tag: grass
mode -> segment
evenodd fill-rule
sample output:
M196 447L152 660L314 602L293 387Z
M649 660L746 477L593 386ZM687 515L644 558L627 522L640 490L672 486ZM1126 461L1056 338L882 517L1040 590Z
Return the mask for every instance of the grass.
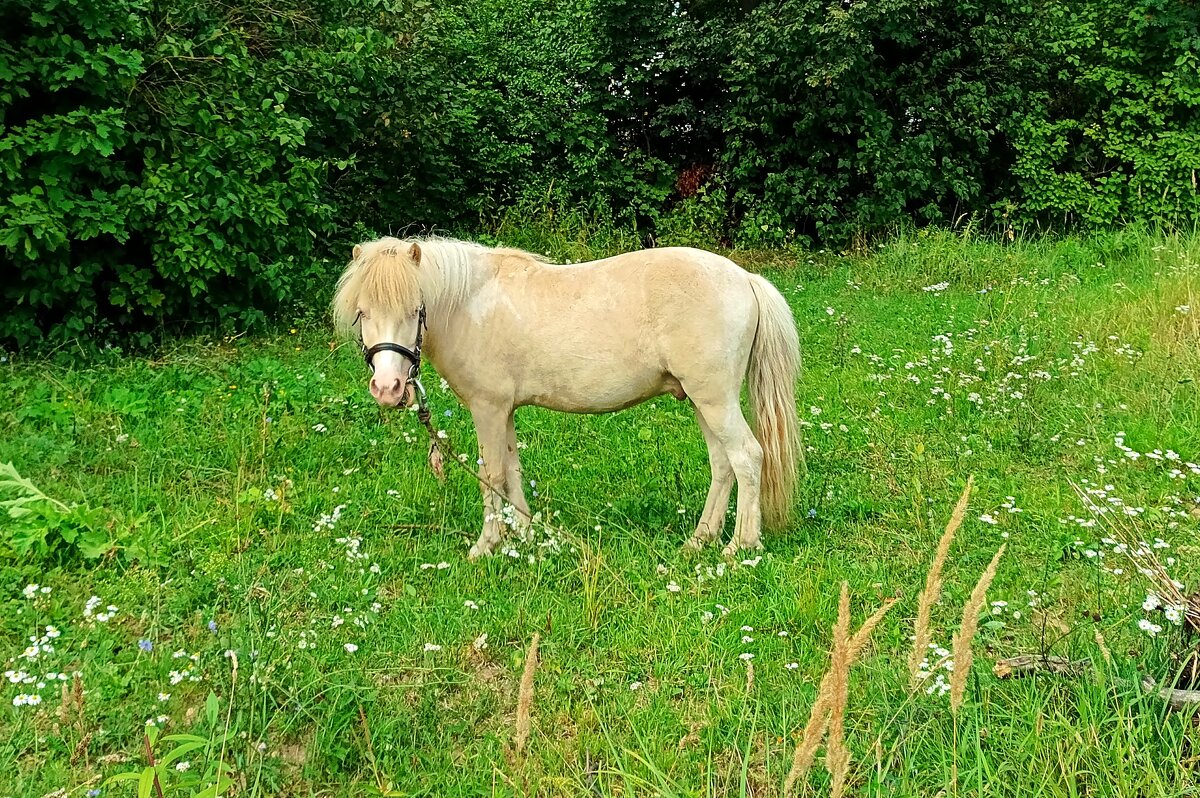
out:
M1130 686L1137 671L1169 678L1189 644L1160 611L1141 610L1148 589L1074 493L1072 482L1121 499L1146 542L1161 538L1175 578L1194 585L1199 521L1200 421L1200 238L1156 238L1134 231L1093 238L995 244L944 231L892 239L870 253L736 252L732 257L767 274L793 303L806 359L799 399L810 465L791 530L765 537L766 552L725 563L715 548L690 558L679 552L703 505L709 470L690 408L667 397L613 416L579 417L526 409L516 419L534 506L568 532L567 540L472 564L464 556L482 521L477 485L454 467L441 485L424 465L426 444L412 415L380 412L367 395L362 364L350 348L331 350L329 329L320 318L253 338L181 341L148 358L112 352L93 361L6 362L0 387L0 460L69 509L36 500L0 531L0 657L36 683L0 682L0 796L135 794L137 783L101 783L147 765L147 720L155 721L154 761L194 743L159 770L164 795L193 795L224 766L237 795L778 795L830 656L840 583L848 582L856 627L890 597L898 599L850 673L844 723L849 795L1127 796L1197 794L1197 724ZM971 474L975 490L940 577L942 602L931 607L932 645L948 649L972 587L1002 544L1007 546L984 609L962 707L952 718L944 660L931 651L919 689L910 692L909 653L918 596L949 515ZM995 679L993 659L1038 650L1101 662L1097 631L1114 657L1084 678ZM473 458L470 419L428 375L437 423ZM603 254L581 238L507 231L512 242L571 260ZM799 794L828 794L829 776L813 770ZM21 654L50 624L60 633L33 658ZM39 695L41 704L12 706L17 695ZM529 730L518 745L518 702ZM1162 627L1153 638L1137 626L1142 619ZM525 664L536 634L536 671Z

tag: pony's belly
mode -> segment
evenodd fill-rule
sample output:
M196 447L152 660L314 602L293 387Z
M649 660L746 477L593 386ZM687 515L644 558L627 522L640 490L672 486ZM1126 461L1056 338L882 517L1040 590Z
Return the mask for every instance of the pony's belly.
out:
M607 413L625 409L664 394L670 394L681 400L687 397L678 380L669 375L664 375L648 380L635 381L622 385L587 386L577 385L550 390L533 392L519 404L536 406L562 412L579 413Z

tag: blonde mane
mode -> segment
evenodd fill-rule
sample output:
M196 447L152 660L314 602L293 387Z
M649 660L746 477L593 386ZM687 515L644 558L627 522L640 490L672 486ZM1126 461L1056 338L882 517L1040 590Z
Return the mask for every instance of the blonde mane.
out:
M437 237L405 238L384 237L360 244L356 254L339 279L333 305L334 326L342 334L349 334L361 308L368 307L383 313L411 313L422 303L443 313L450 312L465 300L470 292L475 271L473 267L478 258L489 256L515 257L541 261L539 257L520 250L488 248L477 243ZM415 243L421 249L420 265L411 261L410 250Z

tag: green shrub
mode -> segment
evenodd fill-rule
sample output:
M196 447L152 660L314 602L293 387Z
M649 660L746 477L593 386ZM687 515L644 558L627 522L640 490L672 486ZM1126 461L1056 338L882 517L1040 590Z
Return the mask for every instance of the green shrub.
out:
M1040 11L1043 26L1041 41L1054 68L1046 88L1030 87L1028 94L1035 112L1021 115L1011 136L1018 187L1012 198L1020 218L1027 222L1039 221L1095 229L1124 222L1139 221L1191 228L1200 217L1200 197L1196 178L1200 165L1200 10L1196 4L1144 0L1133 5L1106 0L1073 7L1050 5Z
M5 87L0 99L0 264L7 276L0 291L11 310L0 319L0 339L23 344L101 334L108 328L148 329L165 322L220 321L230 325L252 324L276 306L310 292L312 275L321 273L315 244L332 232L333 207L325 189L330 153L315 153L308 140L315 121L307 80L327 80L350 71L360 80L370 76L335 47L320 46L328 37L317 21L285 10L248 19L243 9L201 4L66 0L48 4L19 3L3 12L7 32L0 54Z
M6 518L0 538L0 554L21 562L69 559L76 554L90 559L102 556L115 545L101 512L85 506L66 504L45 494L26 478L22 477L11 463L0 463L0 509Z
M614 241L839 246L903 226L968 224L1014 236L1023 227L1105 228L1127 223L1190 227L1200 215L1196 173L1200 168L1200 6L1163 0L1098 0L1080 7L1009 0L983 5L967 0L889 0L827 4L818 0L722 3L711 0L364 0L192 3L181 0L2 0L0 10L0 216L0 342L25 346L198 323L243 328L325 292L352 242L372 233L445 232L473 237L511 235L526 217L564 240L602 232Z

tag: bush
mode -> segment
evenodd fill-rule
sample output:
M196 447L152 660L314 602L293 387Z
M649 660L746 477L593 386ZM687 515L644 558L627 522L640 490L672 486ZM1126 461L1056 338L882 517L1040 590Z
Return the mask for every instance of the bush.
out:
M1019 187L1011 200L1020 220L1096 229L1124 222L1139 221L1191 228L1200 217L1200 192L1197 188L1197 172L1200 168L1200 81L1200 5L1147 0L1132 5L1106 0L1071 8L1051 4L1041 11L1043 27L1041 41L1055 67L1047 88L1030 87L1028 92L1034 112L1021 115L1013 132L1014 168Z
M185 324L254 325L280 307L326 292L351 243L369 234L432 230L475 237L507 230L529 210L568 238L590 231L623 231L612 240L779 245L796 241L836 245L912 223L952 226L965 216L984 227L1059 226L1097 229L1131 221L1188 226L1199 216L1200 122L1196 39L1200 8L1193 3L1098 1L1079 8L1014 0L883 0L879 2L654 0L367 0L193 3L182 0L0 0L0 268L3 272L0 342L28 345Z
M104 333L110 327L142 331L164 322L219 321L230 325L255 323L274 307L311 291L310 278L320 271L315 243L331 234L334 211L325 188L331 153L313 151L308 138L316 120L333 128L337 112L326 99L324 118L315 115L311 81L332 82L350 72L359 81L374 77L341 48L361 52L365 43L330 34L299 11L283 12L187 3L148 4L139 0L65 1L53 3L18 3L2 13L7 34L0 48L0 69L7 86L0 98L0 250L4 272L3 298L12 309L0 321L0 339L24 344ZM367 38L366 44L377 48L391 45ZM347 101L346 113L360 110Z

